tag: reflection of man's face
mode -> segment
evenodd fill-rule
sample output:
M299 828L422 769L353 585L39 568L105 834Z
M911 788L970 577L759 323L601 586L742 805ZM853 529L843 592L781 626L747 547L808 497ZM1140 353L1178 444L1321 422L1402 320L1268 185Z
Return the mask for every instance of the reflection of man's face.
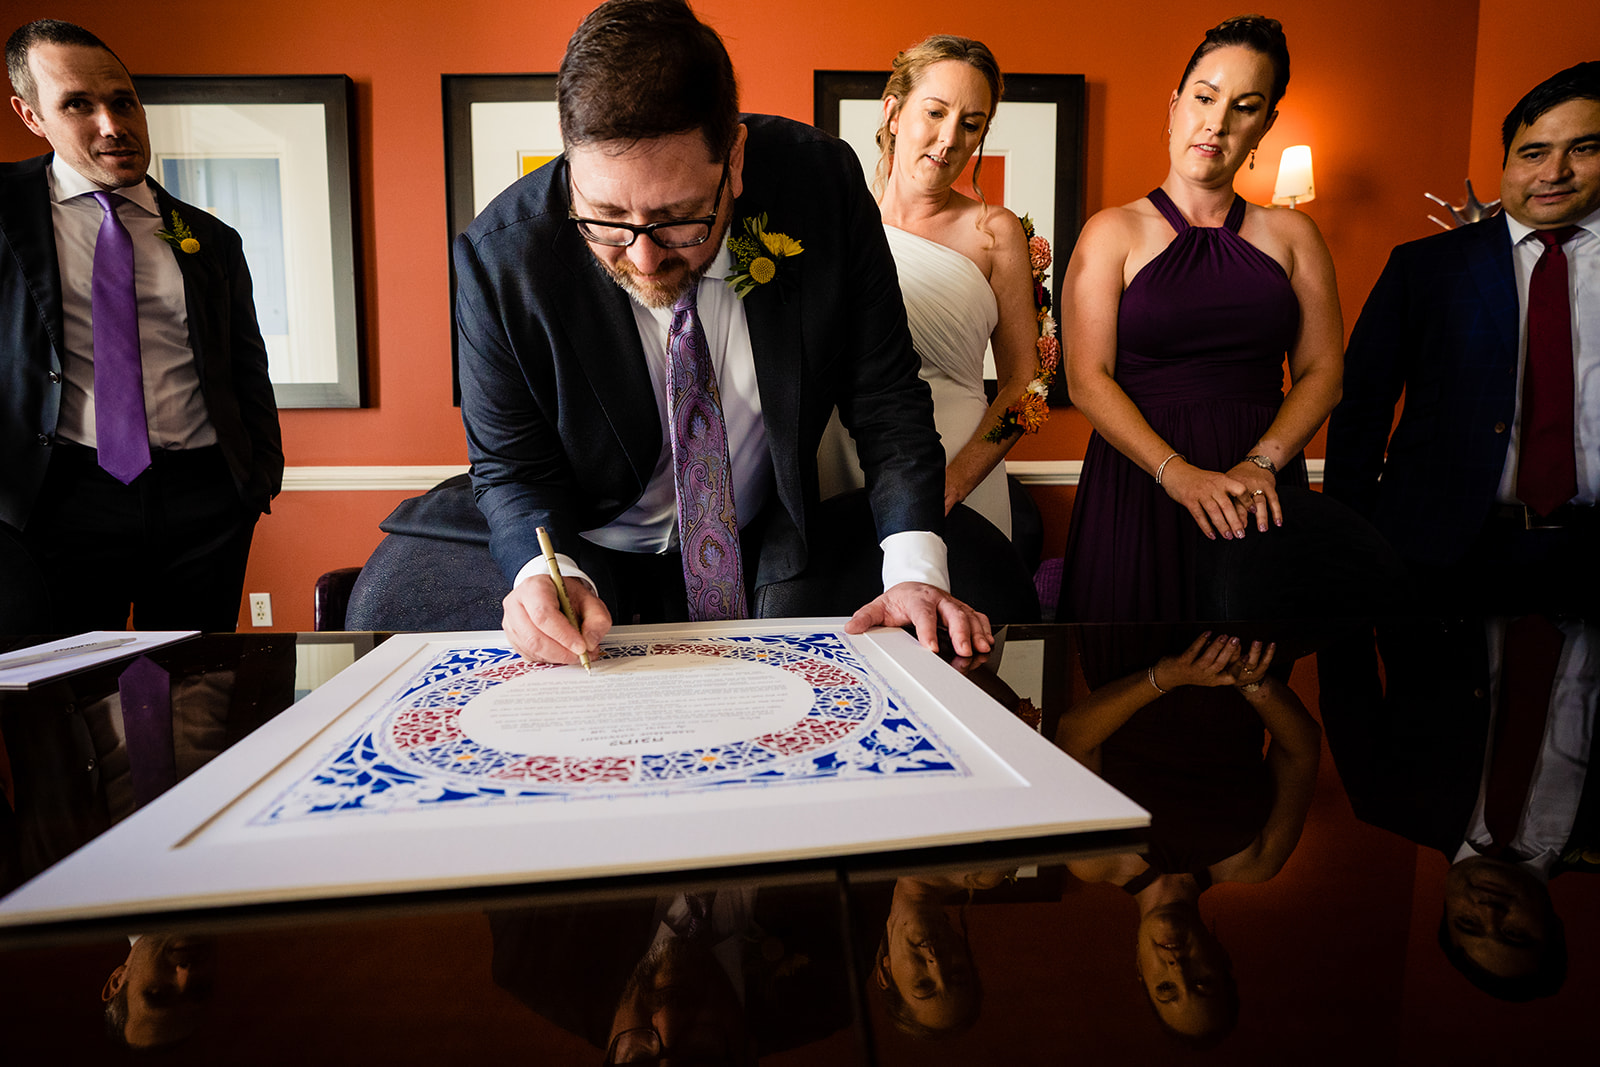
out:
M1215 938L1208 933L1193 905L1177 904L1156 908L1142 918L1137 935L1136 966L1142 982L1155 1008L1171 1030L1190 1035L1207 1034L1217 1026L1230 980L1226 955Z
M742 125L728 162L727 179L720 201L716 194L723 174L724 160L712 157L702 133L693 131L622 144L610 142L573 147L567 151L574 212L580 217L638 225L717 216L709 240L688 248L662 248L648 236L639 236L626 248L589 243L590 251L615 281L648 308L669 307L700 278L719 251L731 217L733 200L742 192L742 164L745 129Z
M215 943L209 939L180 935L145 935L131 945L127 960L113 971L102 990L105 1002L125 991L128 1014L123 1036L130 1046L140 1048L168 1044L189 1037L199 1025L213 991L215 967Z
M1475 963L1499 977L1519 977L1537 970L1550 932L1552 910L1546 886L1519 866L1483 857L1470 857L1452 866L1445 879L1445 919L1449 936Z
M937 902L925 907L904 907L898 894L886 923L886 957L879 962L877 981L881 989L892 985L898 991L912 1020L934 1031L944 1031L969 1014L972 999L976 994L976 978L968 942L953 926L946 908Z
M627 1030L655 1027L667 1056L662 1063L752 1064L755 1056L747 1031L742 1005L729 979L706 947L678 937L657 942L638 964L621 997L613 1019L611 1039Z

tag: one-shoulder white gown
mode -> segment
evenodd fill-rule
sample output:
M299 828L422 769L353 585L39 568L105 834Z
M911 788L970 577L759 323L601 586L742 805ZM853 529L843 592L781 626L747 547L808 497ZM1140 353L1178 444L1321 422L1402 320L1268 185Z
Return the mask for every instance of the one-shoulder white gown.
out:
M920 377L929 384L934 404L936 426L944 446L947 464L975 434L988 408L983 386L985 351L998 320L998 307L990 284L976 264L958 251L886 224L884 228L896 264L914 346L921 360ZM865 484L853 444L835 413L819 448L819 475L823 499ZM1011 537L1009 491L1002 462L963 501Z

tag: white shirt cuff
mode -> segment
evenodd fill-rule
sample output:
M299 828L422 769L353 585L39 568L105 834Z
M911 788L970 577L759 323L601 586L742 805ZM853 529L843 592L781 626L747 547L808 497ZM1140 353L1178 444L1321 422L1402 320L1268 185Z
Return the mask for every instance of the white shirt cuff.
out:
M940 536L927 531L903 531L884 538L879 545L884 554L882 573L884 590L906 581L919 582L934 586L945 592L950 592L947 558L947 547Z
M556 559L564 581L581 580L587 585L591 592L597 592L597 588L591 578L577 566L574 560L562 553L556 553ZM518 572L513 583L513 589L521 585L525 580L536 575L550 575L544 556L538 556L527 562Z

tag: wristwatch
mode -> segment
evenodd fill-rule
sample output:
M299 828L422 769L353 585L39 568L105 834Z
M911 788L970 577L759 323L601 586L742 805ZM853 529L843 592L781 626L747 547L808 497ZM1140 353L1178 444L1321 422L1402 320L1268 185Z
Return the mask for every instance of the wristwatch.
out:
M1247 456L1246 460L1265 470L1274 474L1278 473L1278 469L1274 463L1267 457L1258 453Z

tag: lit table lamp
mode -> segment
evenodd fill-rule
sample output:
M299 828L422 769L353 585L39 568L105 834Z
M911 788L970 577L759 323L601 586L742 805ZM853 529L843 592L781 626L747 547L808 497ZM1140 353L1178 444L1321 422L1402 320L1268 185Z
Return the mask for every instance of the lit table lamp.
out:
M1315 198L1311 152L1309 145L1289 146L1283 150L1272 200L1274 204L1286 204L1293 210L1299 202L1309 202Z

